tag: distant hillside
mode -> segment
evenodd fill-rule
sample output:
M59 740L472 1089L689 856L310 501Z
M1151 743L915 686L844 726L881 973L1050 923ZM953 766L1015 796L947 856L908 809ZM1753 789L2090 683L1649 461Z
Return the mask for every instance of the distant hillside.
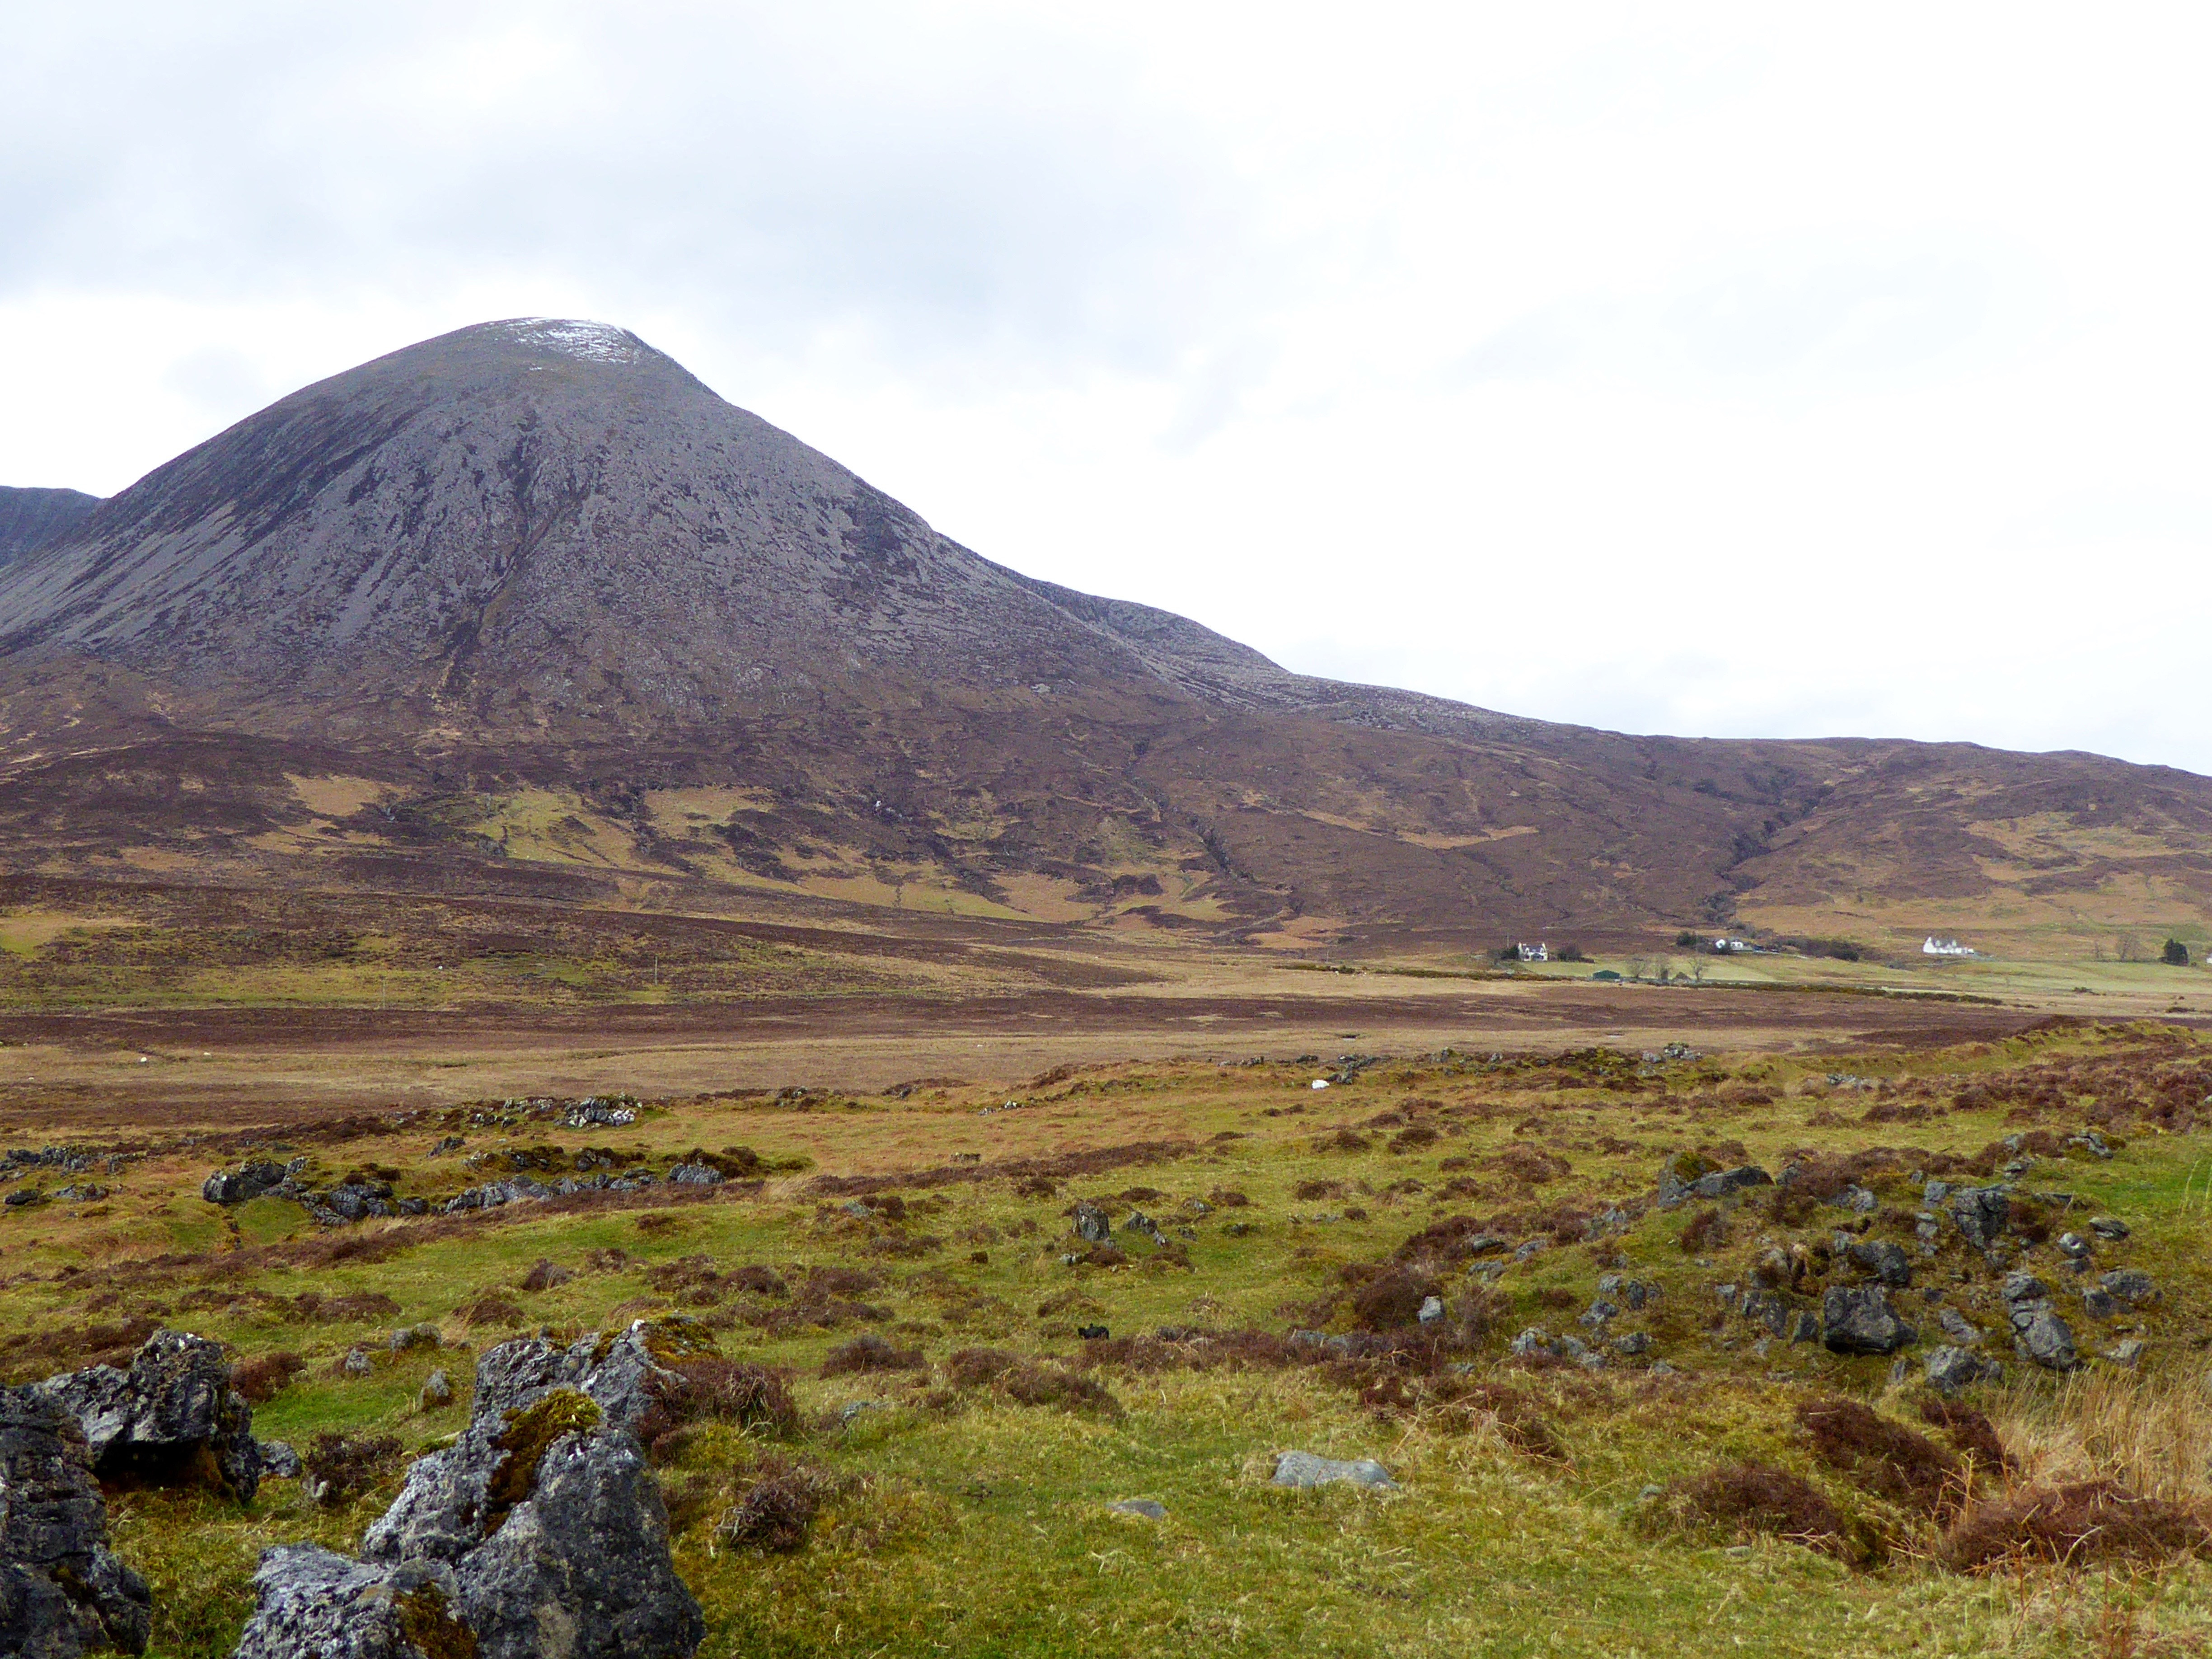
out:
M706 906L779 894L1283 943L1492 940L1516 933L1667 937L1684 925L1901 938L1915 928L1996 927L2046 949L2109 928L2197 926L2212 904L2212 781L2098 758L1872 741L1732 743L1620 736L1296 674L1184 617L1029 579L963 549L828 458L722 398L635 336L601 325L524 319L459 331L304 388L168 464L0 569L0 860L18 868L363 886L568 891Z
M100 498L70 489L0 486L0 566L3 566L19 556L76 529L100 503Z

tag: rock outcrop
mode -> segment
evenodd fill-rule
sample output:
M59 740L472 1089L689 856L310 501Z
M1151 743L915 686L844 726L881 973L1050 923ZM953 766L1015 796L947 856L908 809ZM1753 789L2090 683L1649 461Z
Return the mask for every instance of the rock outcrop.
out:
M351 1659L435 1659L446 1652L472 1652L481 1659L668 1659L692 1654L704 1636L703 1617L672 1566L662 1499L634 1430L678 1380L668 1364L709 1347L684 1321L641 1322L617 1336L588 1336L566 1347L540 1338L514 1340L488 1352L478 1363L472 1419L454 1445L417 1459L392 1507L368 1529L358 1563L308 1546L269 1551L256 1579L258 1603L238 1659L263 1659L318 1650Z
M251 1405L230 1386L231 1366L220 1344L186 1333L161 1328L137 1350L127 1371L103 1364L48 1379L33 1388L75 1417L87 1442L94 1470L102 1480L159 1486L199 1484L213 1486L244 1502L252 1498L263 1473L260 1450L252 1436Z
M111 1650L143 1654L150 1635L150 1594L145 1583L107 1548L105 1504L93 1473L91 1451L74 1416L35 1389L0 1388L0 1651L29 1659L74 1659L74 1656Z

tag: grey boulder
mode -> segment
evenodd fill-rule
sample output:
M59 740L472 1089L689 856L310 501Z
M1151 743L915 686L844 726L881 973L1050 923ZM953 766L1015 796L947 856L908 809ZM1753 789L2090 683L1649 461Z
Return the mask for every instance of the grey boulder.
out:
M267 1160L247 1163L235 1170L216 1170L207 1177L201 1190L204 1201L227 1207L252 1200L285 1185L305 1163L304 1158L290 1167Z
M1073 1215L1073 1230L1079 1237L1091 1243L1103 1243L1110 1241L1112 1231L1110 1218L1101 1206L1080 1201L1075 1206Z
M164 1486L210 1481L242 1502L252 1498L262 1473L261 1453L252 1435L252 1407L230 1387L230 1365L220 1345L198 1336L164 1328L155 1332L137 1352L127 1371L103 1364L52 1378L32 1386L76 1419L88 1447L94 1472L103 1480Z
M394 1571L368 1566L314 1544L298 1544L266 1549L255 1575L256 1608L233 1659L431 1659L473 1650L471 1634L454 1615L453 1575L434 1565Z
M1380 1463L1370 1459L1343 1461L1328 1459L1308 1452L1296 1451L1278 1454L1272 1480L1273 1485L1297 1488L1310 1488L1341 1483L1374 1488L1395 1489L1398 1485Z
M1869 1243L1854 1242L1846 1246L1849 1257L1856 1267L1876 1275L1882 1284L1892 1288L1905 1288L1912 1283L1912 1268L1909 1259L1901 1246L1886 1240Z
M1925 1358L1924 1369L1927 1381L1940 1395L1951 1395L1982 1380L1989 1366L1978 1355L1963 1347L1948 1345L1936 1348Z
M2157 1285L2148 1273L2134 1267L2109 1271L2100 1276L2100 1285L2110 1296L2133 1307L2157 1299L2160 1292Z
M1899 1318L1891 1306L1886 1290L1877 1285L1859 1287L1832 1286L1824 1293L1821 1314L1823 1342L1830 1351L1844 1354L1891 1354L1917 1340L1917 1331Z
M0 1651L29 1659L73 1659L76 1655L109 1651L143 1654L150 1634L150 1594L145 1583L107 1547L105 1504L92 1470L90 1451L75 1417L56 1402L32 1389L0 1388Z
M2003 1187L1957 1189L1948 1195L1948 1209L1956 1225L1975 1248L1985 1250L1996 1242L2009 1221L2009 1194Z
M1688 1184L1690 1194L1705 1199L1718 1199L1751 1187L1772 1184L1772 1177L1765 1170L1751 1165L1745 1165L1729 1170L1705 1174Z
M641 1322L617 1337L587 1336L565 1346L541 1338L501 1343L478 1361L471 1420L453 1445L416 1459L396 1501L365 1534L361 1563L337 1557L266 1564L260 1601L240 1659L319 1650L332 1659L411 1659L418 1646L392 1646L434 1598L437 1617L468 1638L450 1647L486 1659L684 1659L704 1638L703 1616L672 1566L665 1505L633 1429L678 1378L666 1362L705 1349L687 1321ZM291 1632L312 1627L315 1640L302 1649Z

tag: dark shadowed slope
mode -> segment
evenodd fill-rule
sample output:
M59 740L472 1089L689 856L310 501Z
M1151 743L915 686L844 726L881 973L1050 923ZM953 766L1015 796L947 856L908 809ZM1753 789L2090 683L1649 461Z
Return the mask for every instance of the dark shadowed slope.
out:
M1879 742L1727 743L1624 737L1297 675L1182 617L1028 579L963 549L825 456L722 398L632 334L597 324L526 319L480 325L406 349L296 392L161 468L0 572L0 851L17 868L276 871L295 882L529 886L574 875L902 902L908 889L1017 915L1200 930L1221 938L1657 930L1751 920L1826 933L2013 918L2033 927L2203 915L2212 884L2212 782L2100 759Z
M100 498L71 489L0 486L0 566L74 530L99 504Z

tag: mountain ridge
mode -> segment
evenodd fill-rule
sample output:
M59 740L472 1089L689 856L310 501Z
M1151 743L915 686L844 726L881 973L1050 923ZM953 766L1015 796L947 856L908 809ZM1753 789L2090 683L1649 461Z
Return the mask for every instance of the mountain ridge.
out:
M1570 928L1632 936L1692 924L1838 931L1989 921L2015 899L2035 927L2082 929L2203 917L2212 895L2212 781L2112 761L1872 739L1747 741L1626 736L1299 674L1177 613L1024 576L962 546L834 460L720 397L634 334L604 325L522 318L457 330L301 388L89 507L0 568L0 769L16 803L0 809L0 862L116 869L148 858L301 880L345 879L335 848L375 842L462 882L494 880L483 855L573 865L586 841L639 881L845 893L865 905L921 884L997 911L1277 942ZM348 770L380 781L382 821L320 810L289 779ZM567 844L523 809L454 801L566 801Z

